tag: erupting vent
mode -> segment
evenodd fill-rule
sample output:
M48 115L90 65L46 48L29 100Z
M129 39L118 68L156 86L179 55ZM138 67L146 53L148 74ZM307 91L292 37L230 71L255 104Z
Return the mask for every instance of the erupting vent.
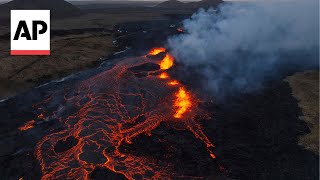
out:
M179 124L179 130L183 129L191 132L207 146L208 157L216 158L211 150L214 146L203 132L196 117L206 117L206 113L198 108L199 101L196 96L179 82L171 78L166 70L172 67L175 59L163 48L155 48L148 55L155 55L166 52L165 57L161 60L157 61L145 56L134 58L128 58L121 61L112 68L80 83L76 89L61 96L61 106L51 115L46 117L47 111L40 115L42 119L54 119L59 126L59 131L53 130L37 143L35 154L41 165L43 179L89 179L91 172L97 168L106 168L116 173L121 174L129 179L133 179L137 174L143 177L152 171L152 179L165 179L174 177L170 165L160 159L150 157L141 156L124 151L120 148L122 145L134 143L134 138L142 134L151 135L153 130L162 123L171 124ZM43 109L59 95L52 94L50 98L36 105L36 109ZM26 130L33 127L34 121L23 126L20 130Z
M174 58L168 53L167 53L163 60L160 62L160 67L162 70L166 70L171 68L173 66Z
M181 87L176 95L177 98L174 104L175 107L178 107L178 110L175 112L174 117L177 118L182 118L183 114L185 114L191 107L192 106L190 96L183 87Z
M166 52L166 49L162 47L157 47L159 48L153 48L149 53L149 55L157 55L161 53Z
M159 78L164 79L170 78L169 77L169 75L165 72L161 73L159 76Z

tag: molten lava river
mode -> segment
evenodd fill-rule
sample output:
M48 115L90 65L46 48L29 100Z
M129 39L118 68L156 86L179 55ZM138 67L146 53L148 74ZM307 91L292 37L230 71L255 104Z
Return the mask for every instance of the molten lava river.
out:
M200 101L193 92L177 80L171 77L169 71L174 65L174 57L167 52L165 48L156 48L151 50L149 54L141 57L127 58L116 63L112 68L80 82L73 90L65 91L61 105L57 110L51 113L50 117L46 117L46 110L55 99L56 95L52 94L45 100L33 106L37 109L43 111L39 116L40 119L55 119L55 123L60 126L49 133L36 144L35 155L41 166L42 179L90 179L90 174L97 168L105 168L128 179L136 179L137 173L141 179L174 179L179 176L172 169L170 163L154 158L150 155L145 156L122 150L121 146L135 143L134 139L141 135L152 136L152 131L162 124L174 127L173 129L178 131L182 130L190 132L197 139L202 142L207 156L210 160L216 159L212 151L214 146L204 133L198 121L206 117L207 113L198 106ZM18 129L21 131L28 131L33 128L35 121L33 120Z

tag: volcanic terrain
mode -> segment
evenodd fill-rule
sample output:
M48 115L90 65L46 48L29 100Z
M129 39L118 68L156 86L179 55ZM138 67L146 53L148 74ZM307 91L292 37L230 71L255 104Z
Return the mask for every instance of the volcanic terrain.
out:
M319 155L316 138L318 138L318 100L315 95L319 92L319 83L318 72L300 73L290 72L265 83L264 88L251 93L244 93L229 100L218 101L199 85L205 80L194 70L177 61L170 49L163 47L168 36L186 33L179 22L192 14L190 9L221 1L204 0L196 3L183 3L176 1L170 1L154 8L90 9L93 5L81 10L86 15L68 19L54 21L52 33L54 50L52 56L35 58L29 57L13 58L9 56L2 57L2 62L0 81L14 89L16 84L28 82L33 84L27 88L21 85L24 92L0 101L0 146L0 179L96 179L100 180L111 179L209 179L266 179L315 180L319 179ZM0 38L3 44L8 45L7 34L2 34ZM76 9L66 4L65 11L80 12ZM165 4L173 4L172 9ZM63 1L57 1L57 7ZM80 66L83 71L77 72ZM14 0L20 2L29 0ZM174 8L185 6L189 8Z

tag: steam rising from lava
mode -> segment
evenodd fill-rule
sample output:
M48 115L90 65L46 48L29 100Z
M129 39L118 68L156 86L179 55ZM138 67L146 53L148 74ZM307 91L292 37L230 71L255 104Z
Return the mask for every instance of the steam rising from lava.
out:
M169 38L168 45L171 51L178 61L186 65L191 69L202 75L203 86L209 90L218 98L244 92L250 92L262 87L264 82L278 77L284 73L311 68L317 69L318 65L319 51L319 23L318 14L319 0L291 0L283 2L265 2L235 3L226 3L219 8L218 13L210 9L206 11L202 9L191 17L183 22L186 33Z

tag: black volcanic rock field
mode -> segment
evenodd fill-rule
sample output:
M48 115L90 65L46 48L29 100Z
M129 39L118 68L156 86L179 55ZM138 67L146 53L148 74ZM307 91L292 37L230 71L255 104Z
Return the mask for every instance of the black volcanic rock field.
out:
M150 179L213 180L319 180L319 153L315 138L318 138L318 107L319 77L318 71L299 72L289 71L278 77L264 83L263 88L249 93L244 93L218 101L202 86L203 78L196 70L186 66L175 58L170 50L165 48L168 37L186 33L182 27L182 21L190 16L194 10L200 7L215 7L223 1L217 0L205 0L198 2L183 2L172 0L161 3L154 7L127 7L116 8L108 5L95 9L99 4L81 4L81 9L63 0L15 0L0 6L0 14L12 8L29 8L44 9L50 6L56 18L53 22L52 37L53 52L51 57L14 57L4 54L0 55L3 62L0 71L0 147L0 179L9 180L83 179L87 180L145 180ZM0 34L0 44L8 45L8 32Z

